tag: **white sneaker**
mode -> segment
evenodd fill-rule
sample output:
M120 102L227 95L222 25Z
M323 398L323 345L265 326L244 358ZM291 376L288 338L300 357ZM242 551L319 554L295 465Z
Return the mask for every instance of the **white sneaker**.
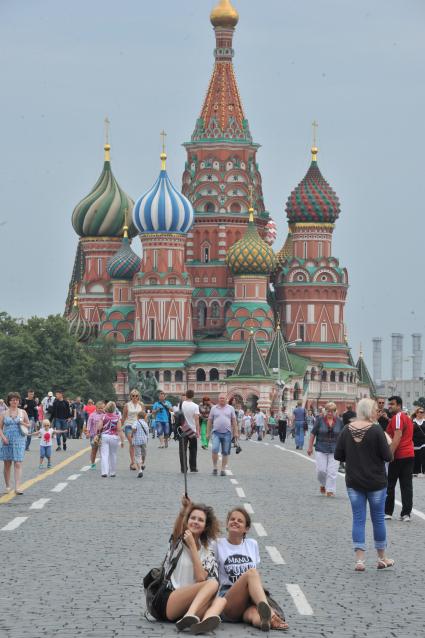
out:
M385 514L384 519L387 520L392 520L392 515Z
M400 516L399 520L403 522L410 522L411 520L411 519L410 515L402 515L404 516Z

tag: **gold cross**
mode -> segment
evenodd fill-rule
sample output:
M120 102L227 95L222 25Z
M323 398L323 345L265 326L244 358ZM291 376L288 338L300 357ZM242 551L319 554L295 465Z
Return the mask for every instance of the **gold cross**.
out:
M317 129L319 125L318 124L316 120L315 119L312 123L313 131L313 147L316 147L317 145Z
M104 129L105 141L105 145L108 145L109 143L110 123L108 116L106 116L104 120Z
M165 153L166 143L166 139L167 135L165 131L163 129L162 131L160 134L160 135L162 138L162 152Z

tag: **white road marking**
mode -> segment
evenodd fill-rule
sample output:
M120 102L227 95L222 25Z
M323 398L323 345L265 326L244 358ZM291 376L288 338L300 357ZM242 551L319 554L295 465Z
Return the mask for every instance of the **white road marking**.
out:
M264 445L268 446L269 444L270 443L264 442Z
M275 447L283 451L286 451L286 447L285 449L283 446L276 444L274 444L274 448Z
M286 564L281 554L277 548L273 546L266 546L266 550L268 553L270 557L275 564L283 565Z
M254 514L254 510L251 504L249 503L244 503L243 506L247 513L250 514Z
M21 517L17 517L15 518L2 528L1 527L1 531L12 531L16 529L23 523L27 520L28 516L23 516Z
M79 470L82 472L85 472L91 469L91 467L92 466L88 465L83 467Z
M233 476L233 472L229 469L226 469L225 471L227 476Z
M241 487L237 487L236 490L237 495L241 498L246 498L245 492L244 491Z
M43 509L43 507L52 499L48 498L42 498L32 503L29 509Z
M261 523L254 522L253 525L254 528L258 536L263 537L268 535L266 531Z
M235 485L238 485L239 484L237 480L235 479L230 479L230 482Z
M60 492L65 489L68 485L68 483L62 482L60 483L58 483L55 487L51 489L51 492Z
M314 614L313 610L309 604L303 592L298 584L286 584L287 591L291 596L298 611L302 615L312 615Z
M69 481L73 481L77 479L82 475L79 474L75 474L71 475L65 480Z

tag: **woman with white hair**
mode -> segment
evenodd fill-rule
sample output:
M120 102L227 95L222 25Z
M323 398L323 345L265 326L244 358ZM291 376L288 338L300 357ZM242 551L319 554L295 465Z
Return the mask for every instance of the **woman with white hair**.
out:
M370 514L373 527L374 543L378 556L377 569L385 569L394 565L394 560L385 556L386 545L385 504L387 488L387 477L384 463L392 460L393 454L385 434L377 421L377 404L373 399L361 399L357 406L357 417L355 421L349 423L338 438L335 454L335 459L346 463L346 486L352 509L353 516L352 537L356 559L355 571L361 572L365 571L365 531L367 504L369 502Z
M337 476L339 465L334 456L337 438L343 429L343 423L336 413L337 408L334 402L328 402L325 407L325 414L322 416L318 416L311 432L307 453L310 457L313 454L313 444L315 448L315 453L317 476L320 486L320 493L330 497L335 497Z

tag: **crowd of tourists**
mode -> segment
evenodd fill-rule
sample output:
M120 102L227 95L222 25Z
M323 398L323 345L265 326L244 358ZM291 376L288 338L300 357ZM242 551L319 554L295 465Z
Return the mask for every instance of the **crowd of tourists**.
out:
M96 469L96 456L100 454L101 477L116 477L117 450L128 442L129 467L140 479L145 474L148 440L157 438L160 449L168 450L171 439L178 443L181 473L198 472L198 439L202 450L211 450L212 475L225 476L232 445L238 455L242 439L262 441L267 435L285 442L289 431L297 450L303 450L307 438L307 455L315 455L316 471L320 495L335 497L338 471L343 470L353 518L352 533L356 572L365 571L365 531L367 503L370 509L378 570L394 566L394 560L387 557L386 521L393 519L396 483L400 484L402 506L399 521L410 522L413 504L413 477L425 477L425 410L420 405L410 417L403 409L401 397L393 396L386 401L365 398L339 415L335 404L330 402L316 412L299 401L290 415L286 409L266 414L261 408L246 409L241 405L232 405L222 393L215 405L207 395L198 404L194 400L194 392L189 389L174 407L160 391L158 399L149 409L143 404L138 390L134 389L123 406L112 401L69 400L62 391L50 392L40 401L30 389L23 400L17 392L10 392L6 401L0 399L0 458L4 463L5 492L10 493L13 465L16 494L21 494L22 463L34 437L39 439L40 470L51 467L53 447L57 452L66 451L68 438L88 438L91 445L91 468ZM251 524L249 513L238 507L229 512L226 523L227 538L218 538L218 523L212 508L192 502L186 495L174 526L161 583L148 574L145 580L148 608L154 618L176 622L178 630L189 629L195 634L213 631L222 620L243 621L263 630L288 628L283 612L263 586L258 570L259 550L256 541L247 537Z

